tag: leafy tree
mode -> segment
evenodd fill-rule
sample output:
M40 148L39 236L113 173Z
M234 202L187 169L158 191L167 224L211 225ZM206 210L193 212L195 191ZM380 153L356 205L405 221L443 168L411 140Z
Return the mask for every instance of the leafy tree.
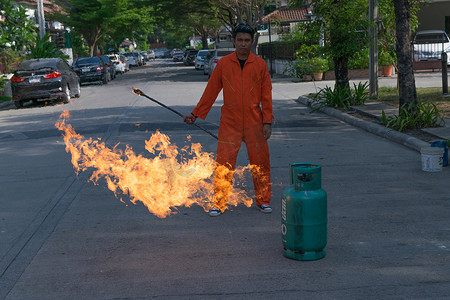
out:
M216 8L216 13L218 17L224 25L231 29L240 23L245 23L255 28L262 23L262 19L265 14L265 8L270 4L278 2L278 1L273 0L209 0L211 6ZM254 43L252 47L252 51L255 52L259 37L259 33L256 33Z
M246 23L250 25L254 28L261 23L264 15L264 10L268 3L279 2L275 0L178 0L170 0L160 1L154 0L153 3L159 2L160 6L159 12L176 25L182 26L182 23L190 26L198 33L202 36L202 43L206 46L206 39L208 35L212 35L217 32L221 25L225 25L230 30L240 23ZM256 33L253 50L256 49L257 42L259 35ZM165 20L161 22L165 25L160 25L167 29Z
M208 49L208 36L215 36L221 26L220 21L215 17L213 13L209 14L202 14L195 12L190 14L189 15L188 22L192 25L193 29L201 36L202 40L202 45L203 49Z
M153 31L154 26L156 22L156 6L148 1L134 0L135 1L118 0L116 4L117 8L115 16L111 18L108 26L110 30L108 34L110 38L108 42L112 42L117 48L125 38L136 41L138 45L138 47L143 49L147 48L148 37Z
M168 48L178 48L182 49L189 44L189 37L191 37L193 32L193 28L187 24L177 24L171 23L173 24L165 24L164 29L159 27L155 29L154 33L149 38L149 42L151 43L164 42Z
M215 8L210 5L209 0L169 0L167 1L153 1L158 17L156 20L160 27L155 33L154 40L160 41L162 40L168 44L177 45L176 47L184 46L190 35L191 37L193 32L199 34L202 38L203 47L207 47L207 38L217 32L220 27L220 22L216 17ZM178 42L174 41L174 37L179 38Z
M174 34L174 30L179 30L184 34L189 31L189 26L202 37L203 48L207 45L207 36L216 35L221 25L225 25L230 30L240 23L246 23L255 28L258 24L262 23L262 19L265 14L265 8L270 4L280 2L275 0L141 0L154 7L157 16L156 21L159 25L159 27L164 28L163 32ZM259 35L256 34L253 50L255 49Z
M91 56L95 55L98 47L104 44L103 38L112 33L117 32L117 28L125 25L121 22L118 22L118 17L120 13L127 12L129 7L127 1L121 0L55 0L64 9L64 13L56 13L51 16L60 21L67 26L73 28L73 31L83 37L89 48L89 55Z
M309 1L301 0L291 0L291 5L298 7L311 4L312 10L315 17L309 24L309 30L316 32L321 29L325 35L325 46L324 50L333 60L335 70L336 84L343 90L349 85L348 70L349 59L353 57L362 47L367 42L365 34L368 24L367 12L368 12L368 0L313 0Z
M24 58L23 55L26 49L32 42L36 34L34 25L27 17L25 8L21 6L16 6L12 0L0 0L0 62L1 66L0 73L3 72L8 73L15 69L21 60Z
M355 33L365 30L368 25L365 21L368 1L322 0L311 0L311 5L317 18L310 26L322 26L325 32L326 50L333 58L335 66L336 84L342 87L348 85L347 67L348 59L352 57L352 52L358 53L358 41L362 41ZM418 24L417 17L418 5L422 0L379 0L380 11L384 27L380 36L380 49L392 54L396 53L399 83L399 102L400 110L404 107L416 107L413 105L405 105L411 103L417 103L417 98L412 63L411 32ZM307 5L309 1L301 0L291 0L290 3L295 6ZM356 18L361 15L361 19Z
M3 51L8 48L12 49L14 51L22 51L24 47L27 47L34 39L35 31L35 27L33 26L33 22L28 19L26 13L26 9L20 5L16 7L13 0L0 0L0 17L4 18L4 20L0 22L0 51Z
M43 36L42 40L38 35L36 35L34 44L30 46L30 49L29 58L46 58L59 57L64 59L68 59L69 57L56 47L55 43L49 40L49 34L48 32Z
M89 55L93 56L99 41L104 35L107 28L108 21L113 11L114 7L113 3L110 2L111 6L105 5L107 0L60 0L56 2L64 9L64 13L57 13L53 15L54 18L61 21L66 26L73 28L73 30L81 35L86 41L89 48Z
M146 45L148 35L152 32L155 22L157 13L156 10L159 1L153 0L133 0L129 1L123 0L56 0L64 9L65 13L54 14L53 16L67 26L72 28L76 36L82 36L89 48L89 56L96 54L97 48L102 48L107 44L111 44L118 48L119 44L126 38L136 41L141 45Z
M84 57L89 56L89 50L81 34L72 30L69 33L70 43L73 53L74 57Z

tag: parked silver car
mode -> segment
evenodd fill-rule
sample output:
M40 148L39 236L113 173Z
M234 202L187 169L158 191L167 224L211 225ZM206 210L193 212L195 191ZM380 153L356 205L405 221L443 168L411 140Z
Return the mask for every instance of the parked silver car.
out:
M155 60L156 56L155 58L155 52L152 50L148 50L148 53L149 61L150 59Z
M210 77L215 67L220 59L221 58L234 52L236 50L233 48L224 48L220 49L220 48L213 51L210 58L208 68L208 74Z
M134 55L131 53L125 53L124 55L127 59L129 63L129 66L132 67L136 67L138 66L138 62Z
M204 69L204 61L208 53L208 52L212 52L214 50L200 50L197 54L196 58L195 59L195 68L196 70L200 70Z
M209 75L209 63L213 54L214 54L214 50L213 50L209 52L208 52L204 59L203 65L204 63L203 74L205 75Z

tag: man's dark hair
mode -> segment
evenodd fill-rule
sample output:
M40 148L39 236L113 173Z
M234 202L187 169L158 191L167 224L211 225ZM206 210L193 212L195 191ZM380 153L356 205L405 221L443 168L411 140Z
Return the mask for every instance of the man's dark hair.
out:
M255 33L254 29L250 26L246 24L242 24L237 25L234 29L232 33L232 38L235 38L237 34L237 33L242 32L242 33L246 33L250 34L252 39L254 39L254 33Z

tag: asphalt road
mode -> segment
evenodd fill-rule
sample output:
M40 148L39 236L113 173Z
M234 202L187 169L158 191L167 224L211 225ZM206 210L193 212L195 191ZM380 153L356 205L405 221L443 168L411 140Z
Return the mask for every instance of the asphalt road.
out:
M198 206L180 207L175 214L163 219L157 218L140 203L132 205L125 196L121 203L101 180L97 186L88 181L89 171L75 174L60 133L54 126L63 110L68 110L71 116L68 122L85 138L102 139L109 147L131 145L135 153L145 153L145 142L157 128L178 145L184 145L188 134L208 152L215 152L216 141L204 132L182 123L179 116L130 91L135 88L183 113L189 113L199 98L208 80L200 71L164 60L158 60L144 67L137 68L105 86L83 85L81 98L65 105L29 105L24 108L0 111L0 182L2 189L0 205L0 299L318 299L447 299L450 288L449 168L435 174L421 171L419 153L319 113L310 114L308 108L296 102L297 97L326 84L296 83L285 80L274 80L273 93L276 122L270 142L273 190L272 203L274 213L267 215L241 205L217 218L211 218ZM319 261L303 262L283 258L280 231L281 192L289 185L288 168L292 162L314 162L322 165L323 187L328 192L328 235L327 256ZM199 123L217 133L221 100L220 95L207 120ZM245 166L247 159L242 148L237 163ZM249 182L247 190L252 191L251 178ZM385 84L396 84L392 79Z

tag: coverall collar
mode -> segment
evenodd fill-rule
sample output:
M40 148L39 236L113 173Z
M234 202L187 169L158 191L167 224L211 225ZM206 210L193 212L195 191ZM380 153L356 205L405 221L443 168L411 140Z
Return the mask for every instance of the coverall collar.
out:
M248 57L246 61L250 63L255 61L256 57L252 52L250 52ZM232 60L236 62L236 63L240 63L239 62L236 51L235 50L233 57L232 55Z

